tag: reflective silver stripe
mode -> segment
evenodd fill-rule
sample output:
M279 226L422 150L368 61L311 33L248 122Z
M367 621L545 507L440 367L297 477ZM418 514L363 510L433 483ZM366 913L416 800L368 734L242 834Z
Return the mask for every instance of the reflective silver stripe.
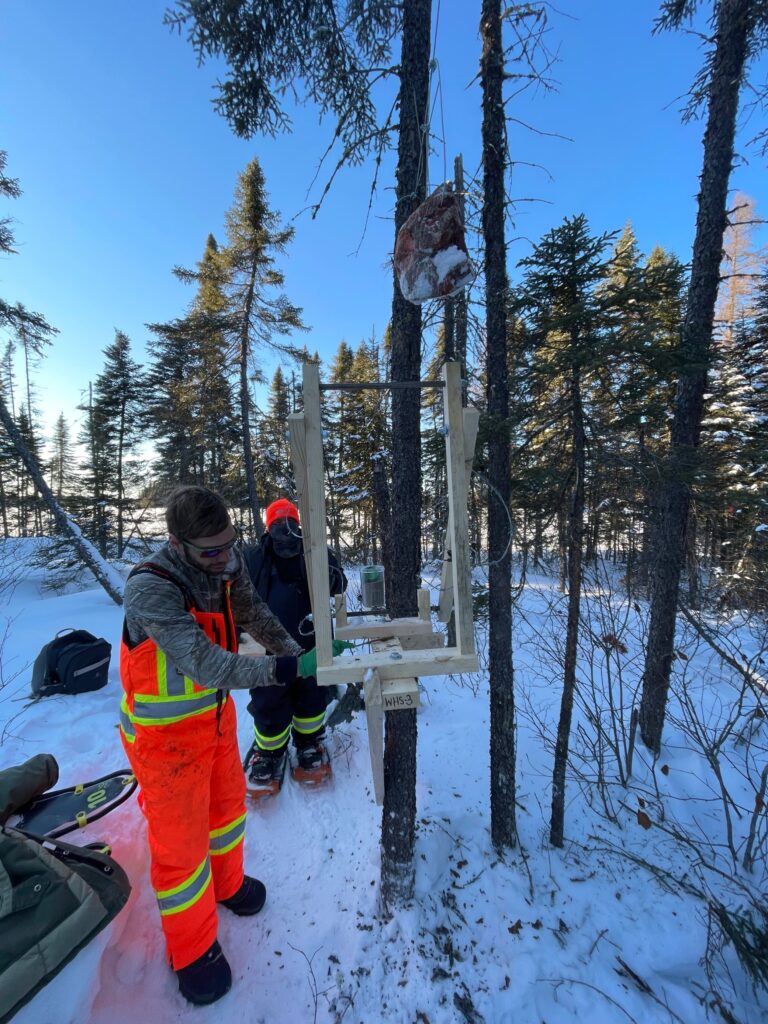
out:
M172 664L166 663L166 683L168 696L180 696L189 695L192 686L192 682Z
M236 845L244 837L245 831L245 813L229 825L221 829L213 830L210 834L210 851L211 855L223 854Z
M158 648L156 658L159 692L163 697L188 696L194 693L194 685L193 681L180 672L173 663L169 662L164 652Z
M256 728L254 729L257 748L264 750L275 750L280 748L285 745L289 737L290 731L290 725L283 732L275 736L265 736L259 732Z
M310 718L303 718L293 717L293 727L295 731L301 734L310 734L319 730L324 723L325 713Z
M216 707L217 703L217 691L213 690L191 697L166 697L160 698L135 694L132 721L139 724L162 724L201 713Z
M93 671L109 662L110 658L109 656L98 661L74 671L72 676L78 676L84 673Z
M208 856L188 879L180 885L170 890L156 892L160 912L163 916L177 913L189 907L201 897L211 881L211 872L210 861Z
M128 711L126 707L121 703L119 714L120 727L125 736L126 740L131 743L135 741L135 730Z

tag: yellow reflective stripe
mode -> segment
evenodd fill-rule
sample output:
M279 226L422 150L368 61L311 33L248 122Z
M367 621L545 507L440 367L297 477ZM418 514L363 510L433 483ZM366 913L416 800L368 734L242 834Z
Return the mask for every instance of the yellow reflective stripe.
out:
M211 830L209 834L212 839L223 835L240 824L245 821L246 813L243 814L230 823L215 830Z
M283 732L275 736L266 736L259 732L258 728L254 728L256 744L261 750L275 750L285 745L288 740L290 733L290 724Z
M221 855L228 852L244 839L246 814L245 813L229 824L210 832L210 855Z
M151 694L134 694L134 709L137 702L144 704L157 704L166 703L170 705L175 702L182 702L188 700L187 694L166 696ZM194 692L194 698L200 698L214 695L218 692L216 688L208 688Z
M301 734L311 734L321 728L324 722L325 714L321 714L310 718L305 718L293 717L293 727L295 731Z
M122 698L119 713L119 727L125 739L129 744L135 742L135 732L128 707L125 693Z
M167 698L168 694L167 689L167 666L166 657L163 651L158 647L156 650L156 668L158 691L161 697Z
M179 885L169 890L156 892L161 915L166 916L178 913L188 908L201 898L211 881L210 860L207 856L190 877Z

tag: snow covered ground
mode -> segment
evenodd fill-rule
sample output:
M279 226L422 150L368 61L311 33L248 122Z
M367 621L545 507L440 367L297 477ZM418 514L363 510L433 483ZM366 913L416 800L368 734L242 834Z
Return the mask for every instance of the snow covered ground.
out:
M211 1008L192 1009L184 1001L164 960L162 935L149 879L144 822L134 798L73 841L107 840L132 881L133 892L124 911L14 1018L17 1024L113 1024L235 1020L248 1024L481 1024L601 1024L707 1020L707 979L701 960L708 941L703 902L661 876L660 870L698 886L694 853L671 834L684 828L721 867L729 864L723 803L706 760L685 733L680 705L654 773L644 753L636 752L631 787L615 785L610 764L604 801L592 784L605 744L589 745L594 732L583 709L576 712L574 744L576 778L569 778L565 849L555 851L548 843L553 734L561 698L557 655L565 620L556 577L530 577L515 614L515 677L518 694L518 848L500 860L490 842L487 675L465 680L426 677L419 715L416 872L414 903L387 921L378 907L380 809L374 804L364 715L330 736L335 778L327 788L309 793L288 780L276 801L249 810L245 850L246 870L265 880L268 904L255 920L220 912L220 940L234 971L232 992ZM41 590L43 571L26 567L30 542L15 542L14 562L22 568L17 586L1 595L0 768L44 751L55 754L64 787L125 766L116 726L119 696L118 651L122 613L99 588L57 596ZM114 644L109 686L96 693L26 704L31 664L41 645L66 626L85 628ZM600 600L595 590L589 607L591 635L600 642L582 647L580 693L604 693L609 670L615 697L637 685L643 616L621 597ZM733 699L737 673L725 671L709 647L691 640L681 660L693 708L711 729ZM730 792L733 842L742 853L755 803L754 746L734 737L750 709L748 698L723 748L724 783ZM732 951L726 951L733 1019L745 1024L768 1019L768 1001L754 995ZM236 695L242 751L251 741L246 695ZM765 890L764 866L750 875L739 868L730 872ZM747 657L759 638L746 625L738 640ZM765 810L757 822L765 861ZM734 891L725 880L717 891L724 897ZM478 625L479 648L485 648L484 626ZM725 1019L710 1006L710 1020Z

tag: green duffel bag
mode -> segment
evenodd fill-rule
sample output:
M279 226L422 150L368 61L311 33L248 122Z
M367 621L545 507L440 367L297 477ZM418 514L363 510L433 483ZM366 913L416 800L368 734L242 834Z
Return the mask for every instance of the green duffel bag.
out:
M9 827L0 827L0 1024L4 1024L72 959L76 954L114 918L126 903L131 889L127 876L102 844L80 847L36 836ZM42 759L34 758L26 764L0 773L0 821L8 819L22 793L28 800L38 785L50 778L50 765Z

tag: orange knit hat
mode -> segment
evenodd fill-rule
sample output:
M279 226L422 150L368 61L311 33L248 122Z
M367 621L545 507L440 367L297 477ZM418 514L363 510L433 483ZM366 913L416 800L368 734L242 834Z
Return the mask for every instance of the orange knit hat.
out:
M275 521L282 518L292 519L299 523L299 513L296 505L287 499L281 498L272 503L265 511L267 531Z

